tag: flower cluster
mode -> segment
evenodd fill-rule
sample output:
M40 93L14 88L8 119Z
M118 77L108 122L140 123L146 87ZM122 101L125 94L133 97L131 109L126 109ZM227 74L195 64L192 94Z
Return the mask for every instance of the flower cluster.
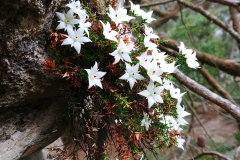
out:
M79 55L81 48L81 44L85 43L86 42L90 42L92 41L88 38L89 36L88 28L91 26L91 23L86 21L88 16L85 10L81 8L80 1L75 1L75 0L70 3L66 5L69 9L67 13L64 13L56 12L57 15L60 20L59 21L58 20L59 24L56 29L58 30L63 29L68 33L67 37L62 43L62 45L71 45L72 48L73 46ZM88 37L85 36L85 32L86 33Z
M166 60L168 55L165 55L165 52L161 52L157 47L156 41L159 37L153 33L153 29L147 26L147 24L156 19L152 18L151 19L152 11L146 13L146 12L140 9L139 5L134 5L130 0L131 6L131 16L127 16L127 9L121 8L114 10L110 5L108 15L111 21L105 24L101 22L103 26L103 33L106 39L117 42L117 47L110 55L114 57L113 65L121 61L125 62L125 74L119 78L128 81L131 89L138 80L150 79L148 85L146 89L138 93L138 94L147 98L149 110L154 104L164 103L161 95L164 89L170 92L171 97L177 99L177 117L175 118L171 116L164 116L160 115L159 119L168 126L170 130L183 130L179 127L182 125L186 125L188 123L182 118L189 115L180 104L182 97L184 93L181 94L179 89L174 87L173 83L169 80L165 78L163 83L163 75L169 74L173 73L176 67L175 65L175 61L169 62ZM138 37L133 34L133 30L127 25L131 19L133 22L137 17L141 17L141 21L143 32L144 37L143 42L144 46L140 47L136 42ZM191 68L195 67L197 62L193 64L192 60L195 60L192 55L188 54L189 49L188 51L184 46L181 42L180 51L186 54L187 62ZM152 120L147 113L143 113L144 117L140 125L145 126L146 131L148 130ZM183 149L183 145L184 139L177 135L177 141L176 145ZM136 57L132 56L131 57L131 53L137 50L141 50L143 48L146 50ZM139 65L143 69L145 69L148 77L143 77L139 72ZM112 28L110 24L112 21L118 27Z
M85 112L80 114L82 119L87 121L83 124L90 124L88 118L93 116L95 121L97 115L92 116L99 108L99 112L104 110L107 118L114 119L116 123L114 128L112 128L113 124L108 125L114 138L122 132L125 137L116 139L119 144L116 148L121 151L128 151L124 146L131 142L131 147L140 147L139 143L145 139L153 145L163 145L168 146L175 145L180 148L184 149L183 145L185 141L181 136L182 126L188 124L184 117L189 115L181 104L183 93L176 87L171 79L171 75L180 64L174 58L159 50L158 47L160 41L159 37L148 24L154 20L152 17L152 11L146 12L140 9L140 5L134 5L130 0L131 6L129 15L126 9L112 5L108 5L106 15L102 20L98 20L93 16L89 15L81 5L79 1L72 0L69 4L65 5L70 9L65 13L56 12L59 19L59 24L56 29L59 30L63 29L67 34L63 40L60 41L61 45L72 45L78 54L67 53L64 49L64 54L59 56L54 66L63 65L57 69L57 73L69 79L74 82L74 86L81 86L88 91L84 91L78 92L74 87L72 95L85 96L85 100L81 100L79 107L86 106L83 108L77 109ZM186 49L182 41L179 50L179 55L183 56L189 67L194 68L199 67L196 57L196 53L190 49ZM81 45L87 42L93 42L85 44L91 46L86 51ZM69 104L74 104L73 108L80 103L74 102L76 98L70 98L74 100ZM99 121L106 127L106 124L101 116ZM96 144L92 138L90 144ZM95 122L91 124L100 124ZM125 142L121 139L127 139ZM93 67L90 66L95 63ZM105 72L99 71L99 69Z
M191 49L186 49L185 44L184 46L183 42L181 42L179 48L178 46L180 54L184 55L185 59L186 57L186 62L189 67L191 68L195 68L195 69L200 67L198 61L197 63L196 52Z

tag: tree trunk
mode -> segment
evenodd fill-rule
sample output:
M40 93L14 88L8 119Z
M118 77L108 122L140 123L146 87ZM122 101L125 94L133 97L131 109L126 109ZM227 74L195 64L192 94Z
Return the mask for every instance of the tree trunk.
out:
M59 87L60 79L44 70L43 63L49 54L48 47L46 43L55 13L55 12L62 2L61 0L40 0L36 1L30 0L5 0L1 2L0 13L0 98L0 147L2 148L0 152L0 159L9 160L19 159L20 157L24 157L44 147L59 137L66 124L64 117L64 109L68 106L64 100L60 100Z

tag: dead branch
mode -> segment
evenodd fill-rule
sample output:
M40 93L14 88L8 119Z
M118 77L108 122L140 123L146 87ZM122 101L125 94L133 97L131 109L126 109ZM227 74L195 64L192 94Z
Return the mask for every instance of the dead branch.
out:
M199 61L203 63L207 64L211 66L216 67L221 70L231 75L238 76L240 76L240 63L235 62L233 61L227 60L223 60L219 58L214 56L207 53L203 53L199 51L194 49L195 52L196 50L196 55ZM168 40L168 43L164 46L159 46L160 49L164 51L168 52L174 56L177 56L179 50L177 46L180 44L170 38L164 37L164 39ZM187 48L189 48L188 46Z
M206 17L208 20L214 23L230 34L231 36L239 42L240 42L240 34L239 34L232 29L227 25L216 17L212 15L207 11L199 7L197 7L197 6L182 0L178 0L178 2L186 7L187 7L193 10L194 11L199 13Z
M217 3L230 6L236 7L240 6L240 2L239 1L235 1L231 0L232 1L226 0L206 0L208 1Z
M211 86L215 89L216 89L217 92L225 98L227 99L237 106L237 104L232 98L228 92L217 83L219 82L216 82L216 81L209 73L205 68L203 65L202 65L200 69L199 70L200 72L205 78Z
M185 75L180 71L177 69L176 69L173 75L178 81L194 92L200 95L206 99L207 99L214 103L218 105L226 111L233 117L238 121L240 121L240 108L233 104L228 100L221 97L211 91L205 87L199 84Z
M205 151L193 158L194 160L198 159L203 156L206 155L211 155L216 156L222 159L226 160L230 160L230 158L229 158L225 155L215 151Z

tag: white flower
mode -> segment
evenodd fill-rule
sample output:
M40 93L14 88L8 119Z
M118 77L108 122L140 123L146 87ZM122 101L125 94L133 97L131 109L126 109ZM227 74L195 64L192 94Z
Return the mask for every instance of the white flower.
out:
M183 42L180 42L180 46L177 48L179 48L179 52L183 54L186 59L187 66L188 65L190 68L194 68L195 69L200 67L198 61L197 63L196 52L192 52L194 51L191 49L186 49L186 48Z
M126 73L118 79L123 79L128 81L130 85L131 89L133 88L134 84L136 81L137 80L141 80L145 78L143 76L139 74L138 67L139 69L139 63L134 66L132 66L127 63L125 63L126 67L126 71L125 71Z
M116 37L118 34L119 33L113 30L112 29L109 22L107 22L106 26L101 20L100 22L102 23L103 29L103 33L106 39L107 39L118 42L117 38Z
M145 34L147 37L151 39L152 38L157 39L155 38L159 38L159 36L157 36L157 35L153 33L153 29L152 28L145 25L143 26L145 26L144 31L145 29Z
M185 142L185 139L183 139L179 136L176 137L177 143L178 144L176 144L178 148L180 148L184 150L184 147L183 146Z
M91 69L84 69L87 71L88 75L89 83L89 87L87 88L90 88L95 85L100 86L98 87L102 88L101 79L106 73L107 72L104 72L98 71L98 65L96 61L95 64L92 68L91 66Z
M167 90L169 90L170 89L172 85L172 81L171 81L168 79L164 78L163 81L163 87Z
M148 50L153 50L157 48L157 45L156 44L151 42L150 39L151 41L150 37L146 36L145 35L144 42L144 46L148 48Z
M131 5L131 10L135 15L140 16L142 12L141 8L140 10L140 5L136 5L134 4L130 1L129 1Z
M155 86L153 81L150 80L148 87L147 85L147 90L142 91L137 94L139 94L147 98L148 100L148 108L149 108L156 102L163 103L163 100L161 96L160 95L164 88L163 86L159 86L157 87Z
M183 95L187 92L181 93L180 94L180 89L178 88L176 88L172 85L171 84L169 91L170 89L170 93L171 97L176 99L181 100Z
M185 111L184 110L183 106L182 108L180 104L177 104L177 109L178 117L177 121L179 124L180 125L185 125L189 123L184 119L182 118L189 115L191 114Z
M115 60L113 63L114 64L115 64L119 62L119 60L123 60L129 62L131 62L131 59L129 55L130 51L134 50L133 49L133 45L127 45L124 43L122 39L120 39L120 41L116 50L111 53L109 54L113 56L114 56Z
M151 123L151 119L150 119L148 114L147 113L143 113L144 115L144 117L142 121L141 122L141 126L145 126L146 131L148 131L149 127Z
M127 10L123 8L120 8L116 11L113 9L111 5L109 7L109 13L107 13L109 17L110 17L113 22L115 22L116 26L117 25L122 22L124 21L128 22L135 17L129 16L127 14Z
M188 55L192 54L193 50L191 49L187 49L182 41L181 43L180 41L180 46L178 47L179 49L179 54L181 51L183 55Z
M156 63L160 65L158 66L164 66L162 65L166 64L165 58L168 56L164 54L166 53L164 52L159 52L158 49L156 49L152 50L152 52L153 62L157 62Z
M73 14L72 10L70 10L66 13L68 14L64 13L56 12L56 14L60 20L59 22L58 20L59 24L56 29L58 30L60 29L64 29L66 31L69 27L69 29L73 29L74 25L78 23L78 21L79 20L75 19L74 12Z
M181 131L183 129L181 128L180 127L180 126L174 117L170 116L168 116L160 115L159 118L160 118L162 123L166 124L169 128L168 130L170 131L175 130L177 130Z
M72 0L71 3L70 3L65 6L68 6L74 13L78 14L79 17L82 18L82 16L87 16L86 11L83 9L82 8L80 2L81 1L78 1Z
M175 61L171 63L164 63L166 64L161 63L161 65L160 65L163 72L169 73L173 73L174 71L178 66L175 66L176 61L175 63Z
M78 19L78 22L79 26L77 27L82 28L87 34L89 38L89 33L88 29L91 25L91 23L90 22L86 22L86 17L83 16L79 21Z
M192 68L197 69L195 68L200 68L198 61L197 63L196 52L191 53L193 54L189 54L187 55L186 53L185 57L187 58L186 61L189 67Z
M140 17L141 15L143 19L146 20L147 23L151 23L153 20L157 20L155 18L151 18L152 14L153 11L150 11L146 13L145 11L141 10L140 13Z
M160 67L156 64L158 63L152 62L150 63L146 63L148 64L144 65L144 67L147 71L147 73L151 80L155 82L155 81L161 84L162 82L161 78L159 77L161 76L163 72L161 68L158 68Z
M146 51L143 53L138 57L136 57L139 61L141 66L144 66L152 61L152 55L148 55L147 52L149 51Z
M79 53L80 53L81 48L81 44L85 43L86 42L91 42L91 40L87 37L84 36L84 30L80 28L78 30L72 29L67 29L68 34L66 40L65 38L62 44L63 45L71 45L71 47L74 47L78 54Z

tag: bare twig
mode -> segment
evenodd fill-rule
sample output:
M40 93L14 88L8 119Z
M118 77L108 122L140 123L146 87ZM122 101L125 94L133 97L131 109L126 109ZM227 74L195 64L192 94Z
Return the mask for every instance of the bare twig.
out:
M231 159L228 157L227 156L215 151L205 151L193 158L193 160L195 160L205 155L214 155L222 159L229 160Z
M238 121L240 121L240 108L233 104L229 101L223 98L212 92L205 87L199 84L185 75L180 71L177 69L175 69L173 76L181 83L194 92L200 95L206 99L207 99L214 103L218 105L226 111L231 115Z
M237 106L237 104L226 90L219 85L217 81L216 83L216 81L208 72L203 65L202 65L200 69L199 70L201 74L202 74L212 87L214 87L214 90L215 88L217 92L225 98L227 99Z
M223 22L216 17L212 15L207 11L199 7L197 7L197 6L182 0L178 0L178 2L185 6L186 7L187 7L201 14L206 17L209 21L211 21L223 29L227 32L235 39L239 42L240 42L240 35L236 32Z
M181 6L179 2L178 3L180 10L181 17L181 21L185 28L187 32L189 38L191 42L194 46L195 48L196 46L193 40L191 35L190 34L188 29L183 19L183 15L182 10L183 7Z

